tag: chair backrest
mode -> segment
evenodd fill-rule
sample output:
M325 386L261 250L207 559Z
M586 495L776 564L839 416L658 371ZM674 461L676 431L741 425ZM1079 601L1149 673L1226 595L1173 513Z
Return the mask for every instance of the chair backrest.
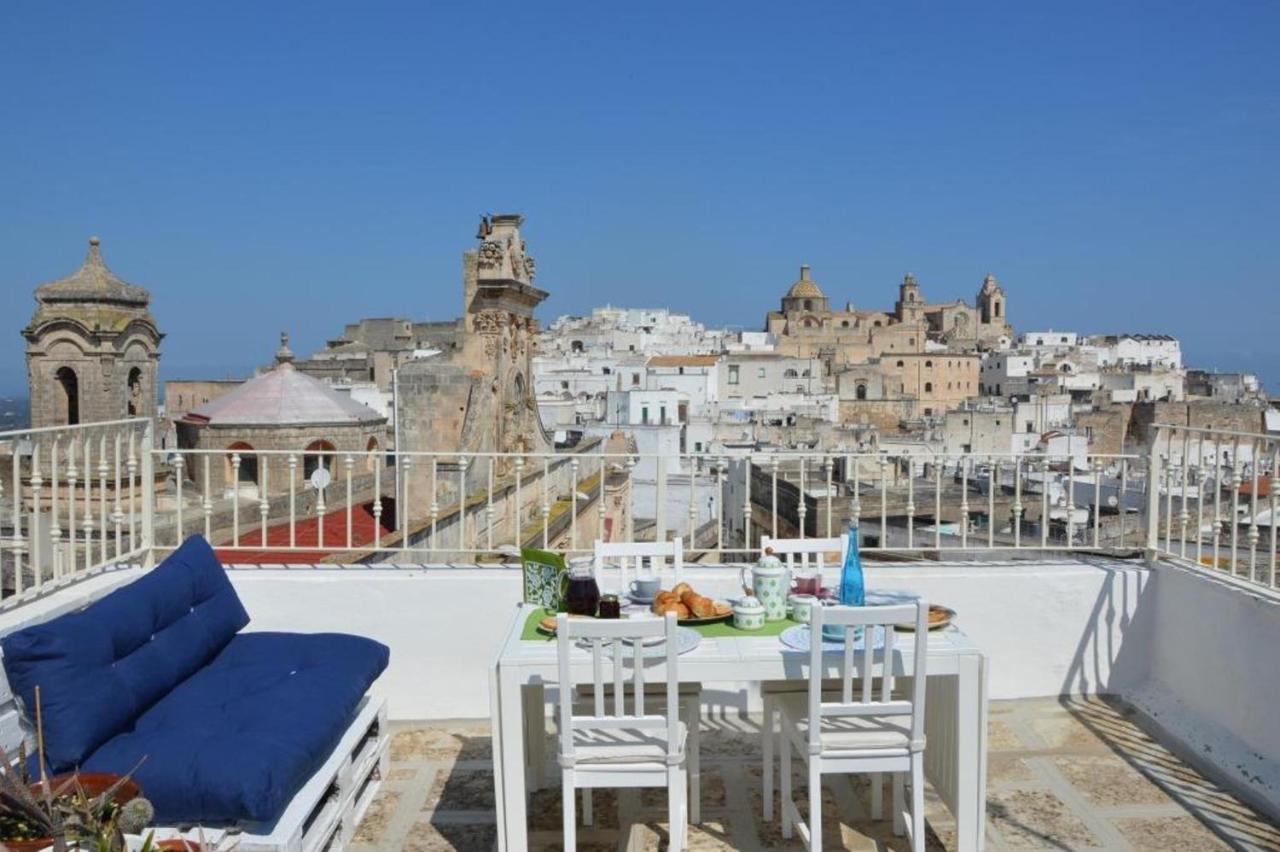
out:
M653 736L665 737L668 762L676 760L681 746L679 739L677 618L672 612L663 617L610 620L592 619L572 619L562 612L557 617L557 642L559 678L560 752L562 766L571 766L575 763L574 731L593 730L606 733L620 729L653 731ZM645 673L644 640L664 637L666 702L664 714L647 715L645 711ZM577 692L572 670L572 658L579 639L588 642L592 665L591 713L584 715L574 715L574 700ZM612 712L606 697L605 657L612 656ZM631 713L627 712L626 668L631 668Z
M835 566L840 568L847 554L848 544L848 534L843 534L837 537L823 538L805 538L777 539L766 536L761 537L761 550L772 549L773 553L793 571L797 568L820 570L825 566L825 557L831 554L839 554Z
M923 743L924 724L928 613L928 604L924 600L889 606L812 606L809 682L809 749L815 754L821 751L821 726L817 720L823 716L911 715L911 742ZM823 702L823 643L820 638L824 624L845 626L840 673L840 699L832 702ZM904 673L912 677L911 699L893 700L894 666L897 626L907 624L914 626L914 657L911 671ZM883 629L883 645L879 695L875 688L876 628ZM855 694L853 684L855 669L861 676L860 691ZM855 648L858 627L862 627L863 645L861 650Z
M669 541L643 542L613 542L595 541L593 571L598 582L606 562L619 565L619 591L624 594L628 588L628 570L638 575L647 560L655 576L661 576L665 563L670 562L674 578L669 585L664 583L664 588L670 588L681 581L683 562L683 541L680 536Z

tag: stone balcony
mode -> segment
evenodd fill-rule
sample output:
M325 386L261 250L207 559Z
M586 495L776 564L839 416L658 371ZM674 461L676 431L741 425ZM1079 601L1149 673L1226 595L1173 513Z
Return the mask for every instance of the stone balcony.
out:
M1093 698L996 700L990 706L987 849L1098 849L1149 852L1280 848L1280 828L1181 761L1152 734L1140 727L1122 703ZM391 744L391 771L355 835L352 852L496 849L490 740L486 723L398 722ZM704 722L703 824L689 829L692 850L799 850L800 843L781 839L778 822L762 822L758 718L737 716ZM654 850L666 848L665 790L596 791L595 827L579 829L580 850ZM823 791L834 818L825 821L827 849L907 850L904 838L893 837L889 821L871 822L866 780L853 776L828 776ZM560 787L553 779L534 796L530 807L532 850L560 850ZM953 849L949 814L936 800L927 802L928 849ZM797 796L803 803L804 787L797 773Z

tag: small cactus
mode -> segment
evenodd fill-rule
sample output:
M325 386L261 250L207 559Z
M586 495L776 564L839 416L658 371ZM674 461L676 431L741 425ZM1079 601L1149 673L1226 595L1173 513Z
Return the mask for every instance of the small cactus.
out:
M118 817L118 826L122 832L130 834L139 834L151 823L155 815L154 808L147 798L137 797L127 802L122 808Z

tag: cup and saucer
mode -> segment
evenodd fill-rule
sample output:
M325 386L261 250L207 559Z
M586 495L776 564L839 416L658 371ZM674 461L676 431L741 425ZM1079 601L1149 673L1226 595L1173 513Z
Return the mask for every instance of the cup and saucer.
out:
M632 581L629 585L626 593L629 600L634 604L651 605L660 589L660 580L656 577L641 577Z

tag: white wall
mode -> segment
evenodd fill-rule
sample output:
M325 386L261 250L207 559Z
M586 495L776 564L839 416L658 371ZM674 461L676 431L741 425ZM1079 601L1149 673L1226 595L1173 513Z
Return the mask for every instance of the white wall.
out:
M1280 817L1280 726L1277 722L1280 694L1277 658L1280 653L1280 596L1249 589L1199 570L1162 563L1152 578L1154 612L1148 648L1150 678L1127 698L1154 723L1182 745L1182 757L1245 795L1273 817Z

